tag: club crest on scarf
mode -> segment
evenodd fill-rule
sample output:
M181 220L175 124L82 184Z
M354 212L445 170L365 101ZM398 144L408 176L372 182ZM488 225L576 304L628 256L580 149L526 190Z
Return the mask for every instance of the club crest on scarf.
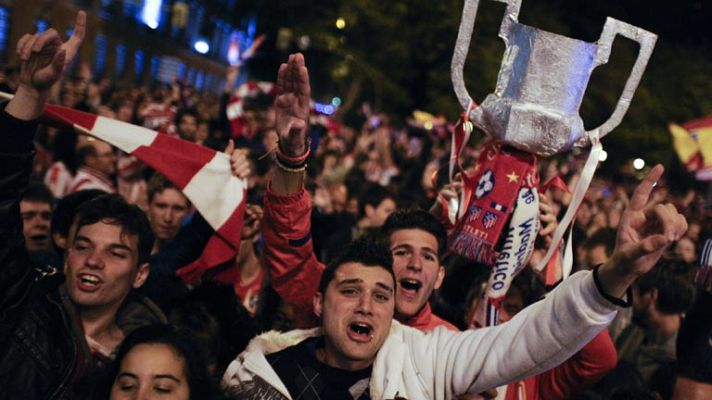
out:
M466 212L456 225L450 237L449 248L455 253L472 260L490 265L494 263L498 254L496 246L513 210L525 201L525 196L519 196L521 188L527 189L522 193L531 193L538 183L538 176L536 172L536 156L510 148L503 149L499 143L489 143L482 149L475 168L475 172L469 176L465 175L465 186L472 192ZM538 197L536 207L528 211L534 219L538 216Z

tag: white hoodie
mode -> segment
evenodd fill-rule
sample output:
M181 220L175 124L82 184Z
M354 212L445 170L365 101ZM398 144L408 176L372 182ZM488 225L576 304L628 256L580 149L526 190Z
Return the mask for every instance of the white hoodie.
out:
M601 296L595 285L591 273L587 271L574 274L562 283L544 299L526 308L507 323L494 327L455 333L441 326L430 332L423 332L403 325L394 320L388 337L379 351L374 362L370 383L370 395L373 400L393 399L396 395L410 400L431 399L452 399L463 393L477 393L549 370L571 357L611 322L616 313L616 307ZM245 350L228 367L223 378L223 388L229 390L257 376L285 395L289 399L293 399L264 356L298 343L307 338L322 335L321 328L309 330L296 330L282 334L269 332L253 339Z

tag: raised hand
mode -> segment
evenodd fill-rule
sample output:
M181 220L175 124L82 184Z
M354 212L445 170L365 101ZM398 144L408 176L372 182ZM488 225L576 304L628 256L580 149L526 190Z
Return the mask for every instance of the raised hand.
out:
M539 235L545 238L548 247L550 245L553 238L553 234L558 226L558 223L555 211L550 200L544 193L540 193L539 198L539 216L541 227L539 233Z
M241 179L247 179L251 173L251 166L248 158L249 150L244 148L235 148L234 141L230 139L224 151L224 153L230 156L230 162L232 173L235 176Z
M243 226L241 232L241 240L248 240L252 238L259 233L261 229L261 225L264 213L262 208L258 205L252 204L247 204L245 210L245 214L243 222Z
M39 91L48 90L61 76L76 54L84 38L86 29L86 13L79 11L77 15L73 34L66 42L62 42L56 30L51 29L39 34L25 34L17 43L17 54L21 63L20 84L29 86Z
M281 64L278 73L277 82L278 94L274 103L276 114L276 128L280 138L280 150L289 157L298 157L304 155L307 150L307 132L311 91L309 80L308 71L305 65L304 58L300 52L289 56L287 63Z
M51 29L39 34L24 34L17 43L17 53L20 63L20 73L18 89L14 97L6 107L7 112L17 118L25 120L31 120L37 118L41 113L49 94L49 90L60 78L75 56L84 38L86 30L86 14L80 10L77 15L73 34L66 42L62 42L56 30Z
M628 286L638 277L644 274L653 268L669 245L683 236L687 229L687 222L684 216L678 213L675 207L669 203L650 204L651 196L655 184L662 175L664 170L662 165L656 165L635 190L629 205L622 216L618 231L616 246L610 259L599 271L600 280L609 294L618 297L622 296Z

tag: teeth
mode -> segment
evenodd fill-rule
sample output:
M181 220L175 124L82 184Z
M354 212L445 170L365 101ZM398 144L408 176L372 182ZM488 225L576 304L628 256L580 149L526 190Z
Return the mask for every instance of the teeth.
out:
M420 289L422 285L419 281L410 279L404 279L400 281L401 286L405 289L410 290L414 290L416 291Z
M367 334L371 331L371 327L365 324L357 323L352 323L351 326L352 330L360 334Z
M99 278L96 277L91 275L81 275L80 277L83 281L91 284L95 284L99 283Z

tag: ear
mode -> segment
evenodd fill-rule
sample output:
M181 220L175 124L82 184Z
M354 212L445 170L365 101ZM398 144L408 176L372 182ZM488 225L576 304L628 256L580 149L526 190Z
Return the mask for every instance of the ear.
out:
M60 249L66 250L67 240L67 238L59 233L53 233L52 235L52 239L57 247L62 248Z
M364 207L364 211L365 215L363 216L370 218L371 216L374 212L374 208L372 205L368 204L367 203Z
M444 279L445 275L445 269L441 264L438 271L436 280L433 288L436 290L440 288Z
M654 288L649 292L650 296L650 305L656 308L657 310L657 301L659 296L659 292L657 288Z
M320 318L322 317L323 303L323 298L322 293L318 292L314 294L313 301L313 309L316 316Z
M137 273L134 279L133 286L134 289L141 287L145 282L148 278L150 269L148 261L140 265L139 265Z

